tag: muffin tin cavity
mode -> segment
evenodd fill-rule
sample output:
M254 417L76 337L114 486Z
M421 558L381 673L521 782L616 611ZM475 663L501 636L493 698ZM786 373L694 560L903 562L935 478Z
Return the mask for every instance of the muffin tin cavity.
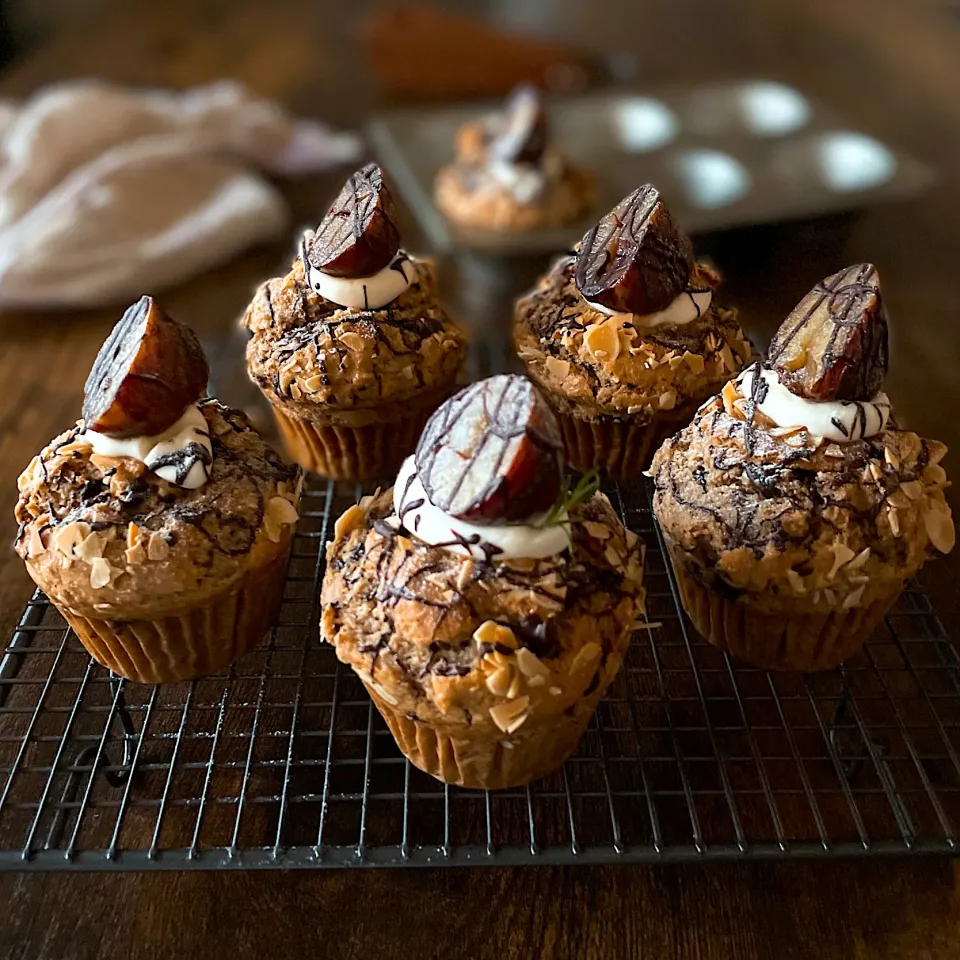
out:
M933 172L918 161L859 131L796 89L771 80L754 80L637 91L604 92L547 103L551 129L558 148L572 163L593 173L600 184L595 206L579 223L510 234L470 228L448 222L433 204L433 183L438 168L452 160L456 133L461 125L489 113L496 105L480 103L401 109L374 118L368 130L373 146L398 185L435 249L476 249L499 255L546 253L570 247L606 211L643 182L658 184L678 221L693 232L817 216L918 194L934 182Z

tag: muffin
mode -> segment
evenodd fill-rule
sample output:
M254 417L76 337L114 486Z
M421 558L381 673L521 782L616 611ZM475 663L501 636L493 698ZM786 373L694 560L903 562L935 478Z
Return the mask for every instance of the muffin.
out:
M622 526L609 502L588 479L571 489L562 479L561 438L553 413L528 380L507 374L471 385L442 406L428 423L414 456L406 458L392 491L363 499L339 518L329 547L322 591L321 635L360 677L403 752L414 765L446 783L490 789L520 786L548 773L569 757L624 658L636 618L643 611L642 550L637 537Z
M446 316L438 301L433 266L401 251L392 198L378 166L370 164L351 176L315 233L307 232L290 274L262 283L241 321L251 337L247 347L248 372L270 403L289 455L305 468L328 477L360 480L394 474L404 457L411 452L429 415L453 392L466 347L464 335Z
M254 430L245 416L210 398L200 398L207 381L207 364L194 333L164 315L150 297L145 297L128 309L99 353L85 389L83 418L43 449L19 478L16 548L32 578L56 606L95 660L126 679L154 683L179 681L219 671L262 640L280 608L287 560L298 517L300 470L282 461Z
M933 555L951 551L956 535L944 494L946 475L940 464L947 448L896 426L882 384L887 366L887 331L876 269L859 263L820 282L792 312L773 339L765 362L752 366L699 410L691 425L667 441L653 458L654 512L662 528L685 609L699 632L715 646L760 667L810 671L834 667L859 649L897 599L906 581Z
M690 241L672 219L656 188L648 184L633 192L584 236L576 252L559 260L533 291L518 302L514 332L516 348L530 378L538 385L559 418L569 465L580 472L596 465L618 480L639 475L662 440L688 423L699 405L740 370L753 353L732 311L714 301L720 278L709 266L694 261Z
M562 226L578 220L587 214L595 201L596 191L592 176L570 164L550 138L546 115L537 88L522 84L512 92L502 111L459 128L455 143L456 159L438 171L435 182L435 200L438 207L449 219L464 226L499 232L519 232L536 228Z

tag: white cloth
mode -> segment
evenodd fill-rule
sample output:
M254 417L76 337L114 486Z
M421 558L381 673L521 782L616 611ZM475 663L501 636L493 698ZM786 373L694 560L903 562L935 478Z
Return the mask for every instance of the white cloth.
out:
M299 175L356 160L362 147L356 134L335 132L315 121L293 119L275 103L253 98L240 84L226 81L182 92L128 90L96 81L76 81L44 88L21 105L0 102L0 307L39 308L90 307L127 300L164 288L229 259L248 246L278 237L286 227L287 211L278 191L254 169L281 175Z

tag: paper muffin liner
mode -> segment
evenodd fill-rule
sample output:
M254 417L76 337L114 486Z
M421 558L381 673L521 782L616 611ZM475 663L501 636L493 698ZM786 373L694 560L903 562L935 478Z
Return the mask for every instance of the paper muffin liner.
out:
M354 426L329 422L317 422L301 418L276 405L271 406L288 455L307 470L332 479L363 480L394 476L405 458L413 452L428 418L456 387L452 380L448 389L440 392L432 391L426 398L416 398L401 405L403 416L395 419L383 419L369 424Z
M289 545L288 549L272 560L250 571L228 591L218 594L175 615L154 619L104 620L81 616L67 608L56 605L92 657L103 666L129 680L145 683L179 682L219 672L262 641L277 616L282 603Z
M582 472L596 466L617 481L640 476L649 465L653 455L665 439L689 424L700 403L695 401L673 410L656 415L655 420L644 423L634 423L627 419L584 419L560 410L555 410L562 431L567 461L572 469Z
M364 680L364 685L388 726L401 752L419 769L445 783L471 788L493 790L519 787L541 778L557 768L574 752L599 703L619 669L629 643L629 631L625 633L608 655L602 680L590 694L581 698L573 710L552 711L538 715L535 710L525 724L509 736L486 723L447 722L435 723L413 718ZM565 704L563 695L557 699Z
M903 581L895 581L889 592L865 606L822 613L799 614L793 610L776 613L762 611L747 603L727 600L688 572L680 547L667 543L683 606L698 632L715 647L763 669L811 672L834 668L860 650L898 598L904 586Z

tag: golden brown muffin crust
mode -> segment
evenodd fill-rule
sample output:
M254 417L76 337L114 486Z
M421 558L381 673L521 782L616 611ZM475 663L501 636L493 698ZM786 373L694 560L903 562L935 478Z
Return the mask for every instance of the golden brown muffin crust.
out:
M375 310L358 310L339 306L319 296L306 285L302 261L298 257L288 275L262 283L241 322L251 336L246 352L250 375L271 402L304 419L323 420L339 417L349 423L352 414L406 401L421 394L448 388L453 382L465 354L466 340L461 330L449 320L437 301L435 276L430 264L411 260L417 280L388 306Z
M890 591L889 583L911 577L931 554L952 547L953 526L943 492L948 480L939 462L947 450L944 445L890 425L876 437L840 444L811 436L804 429L785 430L749 420L749 400L733 382L697 412L692 424L665 442L655 456L650 471L655 481L654 510L668 540L681 549L688 568L731 599L742 596L762 607L793 601L805 611L860 607Z
M393 513L392 491L349 509L337 523L335 539L327 548L328 566L322 592L321 636L336 646L338 658L349 665L383 697L419 720L488 726L494 736L502 729L490 719L490 709L527 696L526 710L561 712L613 677L604 674L608 651L620 643L643 608L642 549L637 537L623 527L606 498L598 493L572 513L573 546L571 552L539 560L477 561L415 540L384 523Z
M20 497L15 511L19 526L15 546L36 583L54 599L82 615L103 618L151 618L171 609L188 607L203 597L226 588L251 568L263 564L287 549L296 519L301 480L299 468L285 464L255 431L244 414L210 399L199 402L210 431L214 454L207 483L191 491L164 480L133 458L97 456L82 435L82 422L53 440L30 464L19 479Z
M515 330L515 344L530 376L561 409L584 418L604 416L629 417L639 424L654 419L658 413L705 399L740 370L754 354L738 323L735 312L713 303L699 319L680 326L645 329L634 326L628 314L609 317L583 301L575 282L575 256L564 257L541 279L539 287L518 302ZM704 264L696 264L690 282L690 289L717 289L720 277Z

